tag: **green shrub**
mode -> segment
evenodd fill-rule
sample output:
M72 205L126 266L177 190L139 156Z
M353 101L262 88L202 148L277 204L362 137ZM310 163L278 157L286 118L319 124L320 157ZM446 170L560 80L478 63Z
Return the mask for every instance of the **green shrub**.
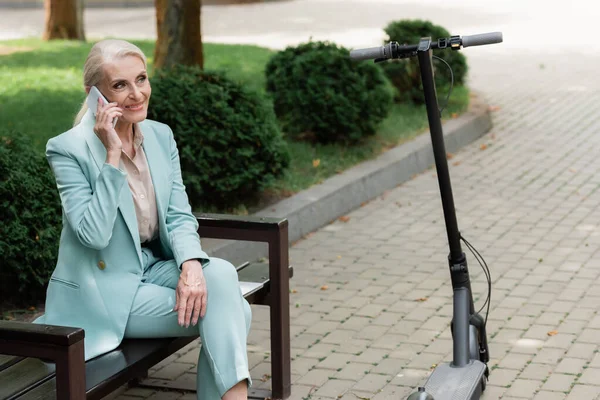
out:
M257 195L261 189L283 173L290 160L287 144L280 131L270 103L260 94L247 89L217 72L206 72L197 67L179 65L169 69L158 70L152 80L153 91L148 117L169 125L173 131L179 150L184 184L193 206L221 210L238 205L247 197Z
M397 90L396 101L412 101L416 103L423 103L424 99L418 61L415 56L408 59L393 60L379 63ZM400 44L417 44L421 37L431 37L434 42L441 38L446 38L451 35L447 30L428 21L420 20L399 20L391 23L385 28L385 32L388 36L384 42L396 41ZM444 59L453 69L455 86L464 84L467 72L467 64L465 56L458 51L447 49L442 50L434 50L434 55ZM448 90L451 80L451 74L446 65L434 57L433 62L436 79L436 84L440 90Z
M33 301L43 300L45 296L45 286L55 267L61 228L61 205L54 177L44 155L37 150L29 139L14 132L0 132L0 222L0 301L22 304Z
M393 101L393 89L379 68L371 63L354 61L350 59L348 50L328 42L311 42L295 47L290 47L274 55L269 61L266 67L267 90L273 97L275 111L285 133L295 138L316 140L323 143L334 142L355 142L367 136L374 135L379 125L388 114Z

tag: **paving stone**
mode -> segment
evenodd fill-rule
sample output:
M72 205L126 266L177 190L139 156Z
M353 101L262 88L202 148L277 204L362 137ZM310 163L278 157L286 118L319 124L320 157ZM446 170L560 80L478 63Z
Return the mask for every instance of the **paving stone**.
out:
M404 343L401 344L394 350L389 354L390 358L397 358L402 359L411 360L417 356L426 346L416 344Z
M576 335L582 332L587 324L587 322L585 321L581 321L569 320L571 321L567 321L563 322L560 326L558 326L557 330L563 333L569 333L576 334Z
M365 363L352 363L352 362L343 367L342 371L337 371L334 375L334 377L344 380L352 380L356 382L364 377L373 367L373 365Z
M371 325L373 321L371 317L360 316L356 314L349 318L340 325L340 329L347 330L355 331L360 331Z
M576 384L571 390L567 396L566 400L591 399L597 399L598 395L600 395L600 386L593 386L581 384Z
M180 400L197 400L197 395L194 393L186 393L177 399Z
M427 369L434 368L437 364L441 363L443 359L445 354L422 353L411 360L407 365L408 368L417 369Z
M516 341L523 336L524 332L523 330L518 330L514 329L502 328L493 338L494 342L499 343L512 343Z
M146 398L150 396L156 392L156 390L146 388L136 387L131 387L133 388L128 388L124 394L124 395L133 397L137 397Z
M299 357L291 361L291 370L292 374L298 374L303 375L305 374L318 364L320 364L319 360L314 358ZM336 354L332 354L330 357L336 356ZM329 369L330 368L324 367L320 368L325 368Z
M322 339L322 343L330 344L334 344L338 345L346 343L354 337L356 331L337 329Z
M541 386L543 382L532 380L516 379L512 384L508 390L507 389L506 395L518 398L524 398L529 399L533 398L535 393Z
M371 392L367 392L351 389L348 391L340 398L337 400L349 400L366 399L370 399L375 395ZM326 398L322 397L321 399L328 399L330 398Z
M569 375L557 373L553 373L543 385L541 390L553 391L568 392L571 388L572 385L575 381L576 377L575 375Z
M372 346L372 342L362 339L352 339L347 341L342 345L338 346L336 350L337 353L346 353L355 355L363 351L370 346Z
M519 377L523 379L526 379L542 381L546 380L549 375L551 374L554 369L554 365L550 364L540 364L533 362L528 364L520 374Z
M600 353L597 352L592 354L593 357L589 365L591 367L600 368Z
M197 364L198 362L199 355L200 351L200 347L196 346L195 347L190 349L180 357L177 361L178 362L194 364Z
M494 386L507 387L516 379L519 374L519 370L503 368L496 368L491 371L488 383L488 386Z
M482 400L497 400L501 399L503 395L506 391L508 389L501 387L491 386L487 386L485 391L481 397L479 398Z
M381 338L390 328L386 326L374 325L370 325L359 331L354 335L354 338L361 339L371 340L375 340Z
M385 358L378 363L372 368L371 372L377 374L382 374L386 375L393 376L397 375L402 369L406 368L407 364L408 364L408 360L404 360L395 358Z
M574 343L569 349L566 354L566 357L583 359L588 361L592 359L598 346L594 344Z
M533 358L532 362L536 363L549 364L556 365L563 356L566 352L562 349L544 348Z
M385 358L383 357L389 356L389 351L382 349L372 348L368 348L352 359L352 362L358 363L375 364L379 362Z
M321 396L331 398L339 398L343 396L356 382L350 380L330 379L315 392L315 396Z
M314 385L318 387L322 386L324 383L328 381L331 374L331 370L321 369L312 369L296 382L301 385Z
M413 393L414 389L406 387L402 387L388 384L377 392L370 400L395 400L408 398L411 393Z
M320 322L325 316L321 313L310 311L305 311L298 316L294 318L294 324L299 325L307 326L311 326L315 324Z
M317 367L321 369L328 369L337 370L345 367L351 361L357 357L353 355L346 353L333 353L328 355L325 359L318 363Z
M583 373L578 379L578 383L585 385L600 385L600 368L586 368Z
M146 399L149 400L173 400L178 399L182 397L182 393L178 392L164 391L158 391Z
M158 370L159 370L169 365L173 362L177 360L180 356L179 354L173 354L171 355L160 362L153 367L153 369Z
M499 364L499 368L503 368L521 370L532 360L532 356L526 354L508 353L502 360Z
M372 320L372 325L379 325L389 327L391 327L398 323L402 318L402 314L393 312L384 311L378 316Z
M371 347L379 349L385 349L389 351L392 351L396 349L404 343L408 342L407 337L403 335L389 334L389 333L382 336L376 340L371 343Z
M549 336L548 337L548 332L554 331L558 325L546 325L536 324L531 326L530 326L523 336L523 337L528 338L542 340L547 340Z
M302 355L303 357L314 358L323 358L327 357L338 350L339 346L335 345L322 343L319 343L314 345L305 351Z
M377 304L367 304L355 312L356 317L357 316L362 316L367 317L374 318L380 315L381 314L383 309L387 309L385 305Z
M151 377L159 379L175 380L186 372L196 368L196 365L184 363L173 362L151 374Z
M392 380L390 383L393 385L410 387L414 389L414 388L424 384L432 372L429 370L424 370L405 368L400 371Z
M558 348L566 350L569 349L576 339L576 335L572 334L560 333L550 337L546 342L545 347L550 348Z
M563 400L567 397L565 393L555 392L551 392L542 390L538 392L537 392L533 400Z
M137 397L129 396L125 394L121 394L113 397L110 397L115 400L139 400L139 397Z
M598 344L600 336L600 329L584 329L576 339L578 343L585 343Z
M321 335L330 333L336 329L340 325L338 322L330 321L319 321L309 327L305 332L309 334L314 334Z
M579 308L577 307L570 312L566 320L570 319L579 320L590 321L594 315L594 310L588 309Z
M382 388L391 381L391 377L386 375L382 375L369 373L367 374L353 386L353 390L357 390L370 392L374 393Z
M309 397L309 395L313 394L316 388L314 385L302 385L294 383L292 387L291 395L288 400L303 400Z
M582 372L584 367L587 363L585 359L577 358L570 358L566 357L568 358L563 358L555 370L556 373L571 374L578 374Z

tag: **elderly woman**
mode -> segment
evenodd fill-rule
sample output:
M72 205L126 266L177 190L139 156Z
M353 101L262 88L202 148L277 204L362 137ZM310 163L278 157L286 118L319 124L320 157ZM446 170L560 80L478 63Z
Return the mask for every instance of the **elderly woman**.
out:
M224 260L210 257L202 250L197 230L197 222L192 213L182 180L178 151L171 129L167 125L146 119L151 90L145 57L139 48L123 40L105 40L93 45L84 67L84 85L88 94L92 86L97 87L109 103L99 100L96 116L84 103L72 129L48 141L46 154L56 179L63 210L63 226L57 263L48 287L45 314L35 322L84 328L85 332L85 356L87 360L115 349L124 338L151 338L201 335L202 343L198 364L198 399L245 399L251 381L248 369L246 342L251 319L251 308L241 294L235 268Z

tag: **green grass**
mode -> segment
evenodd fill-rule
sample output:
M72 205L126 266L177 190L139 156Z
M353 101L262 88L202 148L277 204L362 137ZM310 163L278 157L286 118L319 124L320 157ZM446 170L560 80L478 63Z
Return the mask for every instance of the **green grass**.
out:
M82 67L92 43L61 41L44 42L38 39L0 41L0 126L11 128L33 137L36 146L42 152L48 139L71 128L74 116L85 98L82 80ZM307 188L362 161L375 157L390 148L414 137L427 128L427 118L424 106L396 104L376 135L358 146L348 147L336 145L313 145L306 143L289 141L292 157L291 167L287 174L268 190L267 202ZM205 68L225 70L230 77L253 89L265 93L264 67L274 51L260 47L241 45L204 44ZM466 109L469 99L468 89L456 86L444 115L447 118ZM152 74L153 41L132 40L148 57L150 74ZM257 205L248 204L241 208L251 209ZM440 102L447 93L439 91ZM319 160L317 168L313 165Z

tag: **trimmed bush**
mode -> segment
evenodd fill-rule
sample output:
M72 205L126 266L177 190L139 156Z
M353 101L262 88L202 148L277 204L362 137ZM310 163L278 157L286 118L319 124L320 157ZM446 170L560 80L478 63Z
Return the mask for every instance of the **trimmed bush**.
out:
M56 265L61 225L61 204L53 174L43 154L38 151L29 139L14 132L0 132L0 222L0 301L26 305L45 298L45 286Z
M393 101L393 89L379 68L368 62L357 62L350 59L349 50L328 42L311 42L295 47L289 47L273 56L266 65L267 90L273 97L275 111L285 134L295 138L315 140L322 143L337 142L351 143L375 134L378 127L388 114Z
M249 90L220 73L202 71L199 67L178 65L172 68L158 70L152 80L153 93L150 104L148 117L169 125L173 131L179 149L183 178L190 201L195 208L204 208L221 210L238 205L246 198L256 196L261 189L283 173L289 164L290 158L287 145L280 131L270 103L260 94Z
M388 77L397 89L396 101L411 101L417 103L424 103L424 99L418 61L415 56L409 59L391 60L380 64ZM385 28L385 32L388 36L384 43L386 44L392 41L396 41L400 44L417 44L421 37L431 37L434 42L441 38L446 38L450 36L449 32L442 27L425 20L401 20L391 23ZM466 57L458 51L447 49L443 50L434 50L434 55L444 59L453 69L455 85L463 85L467 74L467 66ZM451 81L451 74L446 65L440 61L434 58L433 63L436 79L436 85L443 90L448 89Z

